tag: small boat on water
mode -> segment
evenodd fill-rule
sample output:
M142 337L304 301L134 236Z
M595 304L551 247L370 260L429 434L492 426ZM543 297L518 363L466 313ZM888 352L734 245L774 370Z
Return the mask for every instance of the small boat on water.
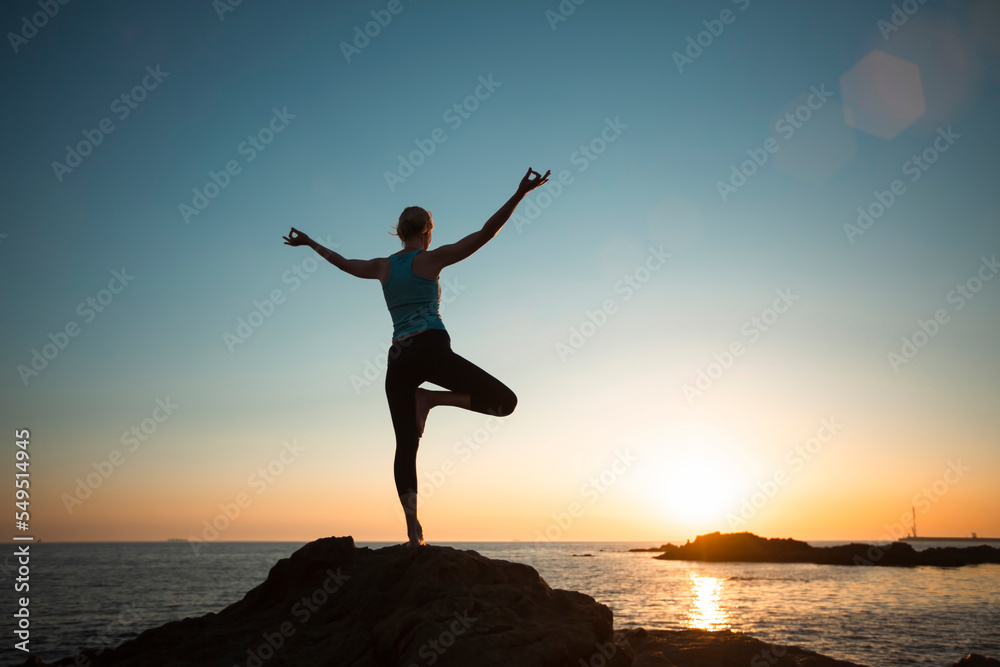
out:
M979 537L976 532L972 532L970 537L917 537L915 511L911 506L911 511L913 515L913 522L912 533L899 541L906 542L964 542L987 543L1000 543L1000 537Z

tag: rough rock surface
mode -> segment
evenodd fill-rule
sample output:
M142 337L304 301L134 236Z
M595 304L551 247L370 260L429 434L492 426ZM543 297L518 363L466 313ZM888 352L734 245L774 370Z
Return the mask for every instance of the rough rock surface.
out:
M147 631L111 650L89 651L47 665L35 657L23 663L31 667L328 667L339 666L362 667L496 667L860 667L794 647L771 645L738 632L679 631L633 629L613 632L611 610L583 593L551 589L531 566L486 558L475 552L431 545L412 551L401 545L378 549L356 548L351 537L328 537L308 544L273 566L266 580L221 612L169 623ZM952 667L1000 667L997 660L971 654ZM779 548L791 548L779 539Z
M952 667L1000 667L1000 660L998 660L973 653L966 656L953 664Z
M629 643L635 654L634 667L862 667L856 664L827 657L799 648L769 644L740 633L726 631L686 630L673 631L661 630L646 630L639 628L618 633L620 639Z
M182 667L376 666L488 666L558 667L596 662L607 667L626 667L633 662L629 647L614 640L611 610L583 593L552 589L527 565L485 558L477 553L433 545L409 551L403 544L379 549L356 548L351 537L329 537L308 544L273 566L265 581L221 612L173 622L146 631L112 650L80 654L93 666ZM87 663L68 657L52 665L65 666Z
M897 542L886 545L876 545L855 543L831 547L814 547L804 542L792 539L763 538L748 532L723 534L717 532L696 537L695 541L679 546L667 544L657 551L663 551L656 559L724 562L793 562L840 565L895 566L933 566L952 567L988 563L1000 563L1000 549L988 546L952 547L940 547L917 551L907 543Z

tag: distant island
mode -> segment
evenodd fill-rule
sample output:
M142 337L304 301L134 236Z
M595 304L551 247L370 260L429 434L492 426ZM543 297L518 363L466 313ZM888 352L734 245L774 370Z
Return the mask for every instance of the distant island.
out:
M914 567L919 566L955 567L988 563L1000 563L1000 549L986 545L963 547L936 547L918 551L909 544L900 541L885 545L857 543L828 547L814 547L805 542L788 538L764 538L749 532L725 533L716 532L699 536L693 541L679 546L668 543L658 548L630 549L631 552L660 552L656 559L719 562L747 562L802 563L860 566Z

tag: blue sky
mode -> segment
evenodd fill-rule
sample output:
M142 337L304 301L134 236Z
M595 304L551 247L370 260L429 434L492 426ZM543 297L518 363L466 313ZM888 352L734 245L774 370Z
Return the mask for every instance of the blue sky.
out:
M246 0L221 16L211 2L68 4L0 58L5 98L0 260L4 289L2 397L5 429L31 427L36 530L47 539L156 539L193 534L291 439L307 448L221 539L309 539L329 533L388 540L401 533L391 488L392 433L378 370L392 327L377 283L358 281L280 239L292 225L350 257L386 256L399 248L388 232L405 205L422 205L435 215L434 243L448 243L476 230L512 193L527 167L554 172L489 246L441 276L455 298L442 309L455 349L505 381L520 396L518 411L428 499L426 513L438 539L528 539L578 496L582 484L630 446L638 461L581 516L564 539L651 539L738 526L728 519L830 415L845 424L834 440L740 528L807 538L878 537L954 459L974 463L974 470L938 496L918 522L940 532L998 533L997 345L1000 281L988 281L960 311L947 297L1000 250L996 175L999 56L996 2L927 3L890 32L892 4L586 2L556 23L559 3L358 2L277 4ZM459 455L452 446L484 426L481 416L442 409L432 414L418 464L425 477ZM167 396L180 406L72 512L64 500ZM906 188L863 235L844 230L898 178ZM912 359L893 365L889 356L942 308L947 318ZM80 329L36 376L17 370L71 322ZM718 186L770 140L779 148L724 200ZM115 126L71 172L52 167L106 120ZM444 137L401 184L387 185L386 174L433 136ZM746 347L700 395L685 390L736 342ZM914 182L903 168L950 129L951 142ZM766 315L780 289L797 299L751 341L743 325ZM5 32L21 32L40 5L18 1L0 11ZM86 299L100 297L117 270L135 277L88 321ZM846 124L845 104L893 127L891 139ZM875 87L845 100L840 78L859 64ZM214 173L225 184L197 216L182 215ZM392 19L348 59L342 45L386 15ZM271 312L239 345L225 342L255 310ZM668 500L665 487L687 489L693 483L712 497ZM789 137L775 123L796 110L807 120ZM690 39L706 45L679 68ZM650 272L650 248L672 257ZM630 275L639 288L615 290Z

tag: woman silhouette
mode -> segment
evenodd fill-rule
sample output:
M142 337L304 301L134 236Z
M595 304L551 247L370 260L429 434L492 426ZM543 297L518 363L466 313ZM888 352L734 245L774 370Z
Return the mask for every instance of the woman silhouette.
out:
M477 231L454 243L429 250L433 222L430 212L415 206L407 207L400 215L395 234L402 242L404 249L388 257L365 260L347 259L332 250L325 248L294 228L283 238L286 245L295 246L307 245L336 267L356 277L379 280L393 321L393 339L388 355L385 389L396 439L394 480L407 523L408 547L424 545L422 528L417 518L417 491L416 454L428 413L435 406L448 405L487 414L506 416L512 412L517 402L515 394L499 380L452 351L449 336L439 315L440 290L439 275L442 269L467 258L493 238L507 221L522 198L529 192L547 182L550 170L543 176L529 168L512 197ZM431 391L419 387L426 380L447 390Z

